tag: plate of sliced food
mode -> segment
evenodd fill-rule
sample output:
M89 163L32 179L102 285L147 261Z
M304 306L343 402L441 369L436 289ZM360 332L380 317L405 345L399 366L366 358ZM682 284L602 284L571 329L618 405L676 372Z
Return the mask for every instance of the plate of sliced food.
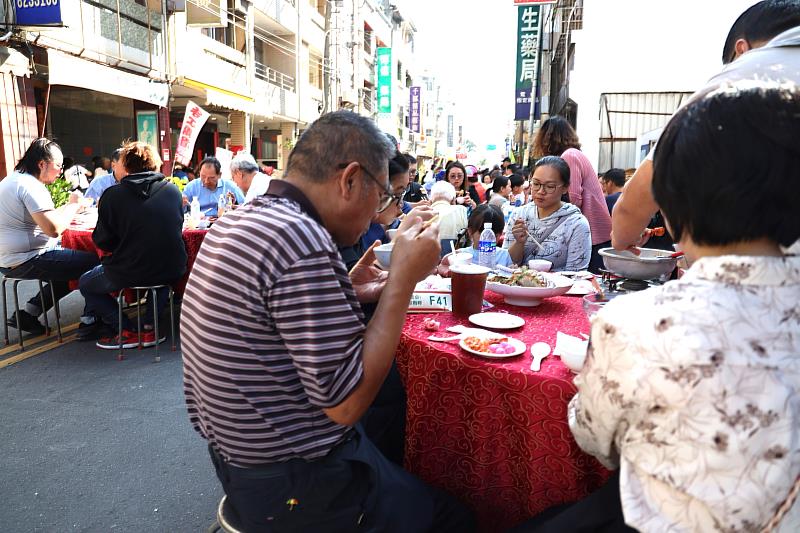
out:
M562 295L569 291L573 284L573 280L556 273L538 271L524 267L508 275L500 275L490 276L487 280L486 289L503 295L506 302L512 305L530 307L539 305L543 299Z
M527 347L525 343L517 339L497 334L489 335L470 335L461 339L459 343L460 347L466 351L476 355L492 358L503 358L514 357L525 353Z

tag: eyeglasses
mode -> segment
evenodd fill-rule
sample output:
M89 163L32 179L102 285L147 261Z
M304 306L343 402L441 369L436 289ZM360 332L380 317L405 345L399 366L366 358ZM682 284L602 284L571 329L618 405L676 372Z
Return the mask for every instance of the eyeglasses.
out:
M549 183L545 184L535 180L531 182L531 187L533 191L539 191L543 189L547 194L552 193L558 188L562 186L561 184Z
M399 203L403 199L395 195L389 186L382 183L362 164L357 162L362 171L381 188L383 189L378 206L376 210L379 213L384 211L394 202ZM347 167L350 163L343 163L338 165L339 170Z

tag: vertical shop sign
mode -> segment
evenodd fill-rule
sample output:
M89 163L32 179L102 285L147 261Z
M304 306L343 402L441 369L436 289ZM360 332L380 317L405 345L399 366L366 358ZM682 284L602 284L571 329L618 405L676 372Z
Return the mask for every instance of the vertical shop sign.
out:
M392 69L391 48L383 47L377 48L377 83L378 113L392 113L391 95L392 77Z
M454 115L447 115L447 146L451 149L454 145Z
M410 130L416 133L420 133L420 118L421 106L420 102L421 86L411 86L410 91L409 120Z
M209 117L209 113L190 100L187 104L185 113L180 132L176 149L175 162L187 165L191 162L192 153L196 140L201 129Z
M519 121L528 120L530 116L530 107L536 93L539 75L538 71L539 63L538 59L541 33L541 8L538 4L533 6L518 6L517 60L515 88L515 120Z

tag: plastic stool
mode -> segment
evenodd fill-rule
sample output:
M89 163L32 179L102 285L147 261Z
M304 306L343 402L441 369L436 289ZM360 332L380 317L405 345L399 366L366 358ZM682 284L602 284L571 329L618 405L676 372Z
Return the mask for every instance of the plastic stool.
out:
M40 302L44 308L44 293L43 282L49 282L52 301L55 311L55 316L59 343L63 342L60 321L60 310L58 301L55 297L53 282L48 280L21 278L3 277L1 289L3 302L3 322L5 338L5 346L9 345L7 308L6 285L7 281L12 281L12 288L19 341L20 351L24 351L23 337L19 315L20 312L18 294L18 284L23 281L37 281L39 286ZM43 313L45 322L46 336L51 335L48 318L48 314L45 310Z

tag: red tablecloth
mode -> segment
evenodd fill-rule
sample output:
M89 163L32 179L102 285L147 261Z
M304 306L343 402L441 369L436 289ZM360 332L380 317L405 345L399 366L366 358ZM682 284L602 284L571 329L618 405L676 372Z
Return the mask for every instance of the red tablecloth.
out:
M181 279L173 288L177 294L182 294L185 288L190 273L202 243L208 230L183 230L183 239L186 249L188 258L186 274ZM92 229L76 229L72 228L64 231L61 238L62 247L77 250L94 252L100 255L92 239ZM77 286L71 286L72 289L77 288Z
M408 315L397 353L398 367L405 384L408 398L406 437L406 468L430 484L446 490L471 506L476 513L481 531L502 531L554 505L578 500L602 484L609 474L596 460L579 449L568 427L567 406L575 391L571 373L558 358L552 355L545 359L539 372L530 371L531 353L508 359L487 359L467 353L454 344L438 343L426 340L432 333L423 329L422 320L431 315L442 323L442 329L459 323L471 325L449 313ZM500 296L487 292L487 299L497 306L493 311L506 311L525 318L526 326L506 333L529 345L542 340L554 347L558 330L573 335L589 332L589 325L581 307L581 298L563 297L544 300L539 307L528 308L506 305Z

